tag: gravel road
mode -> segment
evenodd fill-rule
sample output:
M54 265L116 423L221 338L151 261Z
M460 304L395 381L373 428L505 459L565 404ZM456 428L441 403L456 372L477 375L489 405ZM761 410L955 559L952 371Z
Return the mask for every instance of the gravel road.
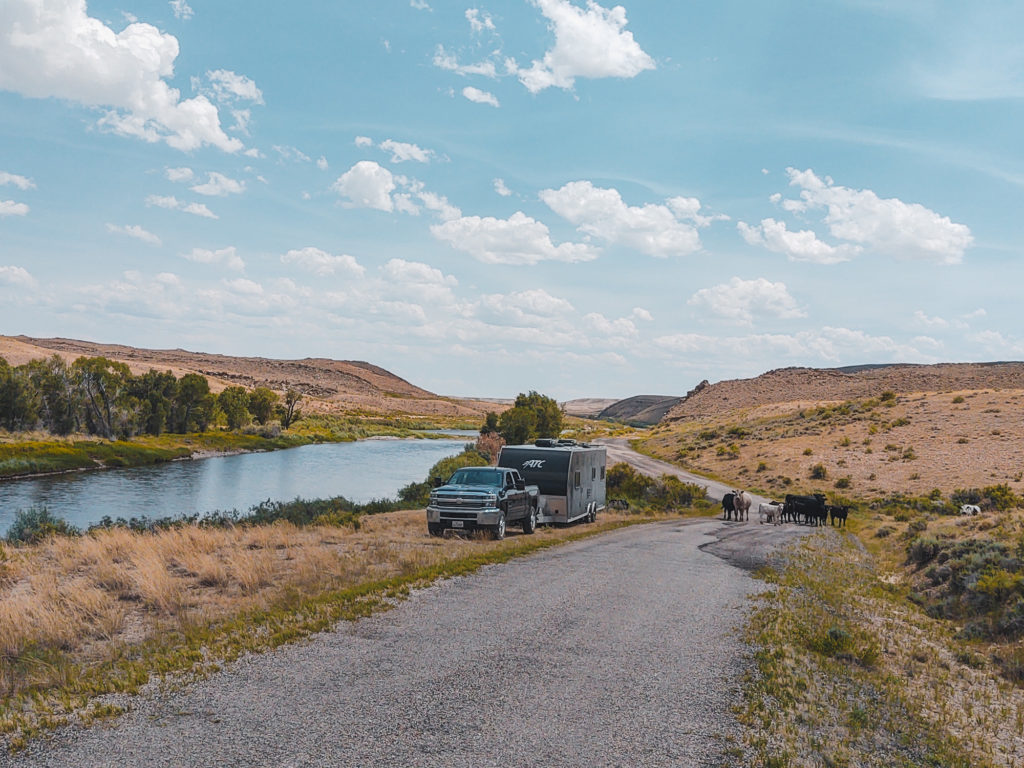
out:
M750 661L735 633L744 619L748 595L762 587L743 569L758 564L768 550L803 530L693 518L635 526L552 549L421 590L389 612L338 627L306 642L242 660L207 680L174 691L158 690L130 699L131 711L108 726L64 729L13 757L0 752L0 762L21 767L279 766L285 768L316 766L646 766L725 766L743 763L722 753L741 732L729 707L739 701L741 678Z

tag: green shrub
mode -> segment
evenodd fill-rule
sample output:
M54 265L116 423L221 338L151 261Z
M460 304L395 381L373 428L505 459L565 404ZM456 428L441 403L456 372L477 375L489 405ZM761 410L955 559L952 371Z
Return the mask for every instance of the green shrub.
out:
M908 558L913 562L922 565L934 559L938 554L940 549L940 545L938 541L931 537L918 537L912 541L908 548Z
M838 489L847 489L852 486L852 482L851 477L848 476L837 479L834 484L834 487Z
M1021 500L1007 484L1000 484L998 485L986 487L981 490L981 494L988 502L991 506L1000 511L1004 511L1019 506Z
M616 463L609 468L606 475L608 496L627 500L633 509L666 511L693 506L695 502L706 498L706 487L696 484L686 483L676 477L669 475L663 475L658 479L639 473L626 463Z
M64 520L53 516L46 507L34 507L27 510L17 510L14 521L7 531L6 540L11 544L33 544L55 535L69 536L78 535L79 531Z
M957 395L957 396L953 398L952 403L955 404L960 404L964 402L965 402L965 398L961 395Z
M820 463L817 463L811 469L810 474L810 478L814 480L823 480L827 478L827 471L824 465Z

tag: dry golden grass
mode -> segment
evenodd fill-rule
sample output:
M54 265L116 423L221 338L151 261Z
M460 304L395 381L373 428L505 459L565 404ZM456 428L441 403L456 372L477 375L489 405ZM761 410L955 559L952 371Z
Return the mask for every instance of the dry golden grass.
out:
M283 594L313 595L378 579L414 573L426 567L506 544L490 540L428 537L422 511L404 511L365 517L359 529L318 526L299 528L283 522L268 526L207 529L190 526L149 533L136 533L123 529L99 530L77 538L55 538L29 548L6 547L0 558L0 697L6 697L33 686L51 686L46 664L32 661L57 650L84 664L99 662L162 631L230 618L250 609L273 605ZM534 537L560 539L575 532L571 529L540 529ZM509 542L523 535L510 530ZM610 513L603 520L619 519Z
M983 487L1006 483L1018 494L1024 493L1024 421L1019 417L1024 406L1024 391L1003 389L900 394L888 404L877 399L855 401L852 414L836 412L841 401L808 401L772 403L730 411L696 421L671 423L656 427L644 441L644 451L685 467L777 495L788 491L835 491L839 478L848 478L849 486L840 490L845 496L862 498L886 495L894 491L923 496L936 487L948 494L958 488ZM821 463L828 472L823 480L811 479L811 468ZM714 438L699 438L711 432L717 433ZM818 410L831 408L823 416Z

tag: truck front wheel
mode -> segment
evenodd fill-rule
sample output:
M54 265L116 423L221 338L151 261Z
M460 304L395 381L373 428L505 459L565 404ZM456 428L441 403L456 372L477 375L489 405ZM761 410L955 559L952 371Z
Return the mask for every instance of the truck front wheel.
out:
M501 540L505 538L506 530L506 520L504 512L502 512L499 517L498 522L493 529L493 538L496 540Z
M429 535L434 536L442 536L444 529L444 525L437 523L428 523L428 531Z

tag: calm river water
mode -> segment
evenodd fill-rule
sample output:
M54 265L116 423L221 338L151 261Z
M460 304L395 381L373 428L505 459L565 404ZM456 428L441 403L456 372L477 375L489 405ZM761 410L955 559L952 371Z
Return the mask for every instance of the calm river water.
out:
M433 464L443 458L459 453L475 432L458 439L390 439L304 446L292 449L168 463L146 467L88 472L0 482L0 537L8 530L17 510L43 506L82 529L104 517L164 516L236 509L243 512L261 501L324 498L342 495L355 502L365 502L374 498L395 497L400 488L412 482L422 482Z

